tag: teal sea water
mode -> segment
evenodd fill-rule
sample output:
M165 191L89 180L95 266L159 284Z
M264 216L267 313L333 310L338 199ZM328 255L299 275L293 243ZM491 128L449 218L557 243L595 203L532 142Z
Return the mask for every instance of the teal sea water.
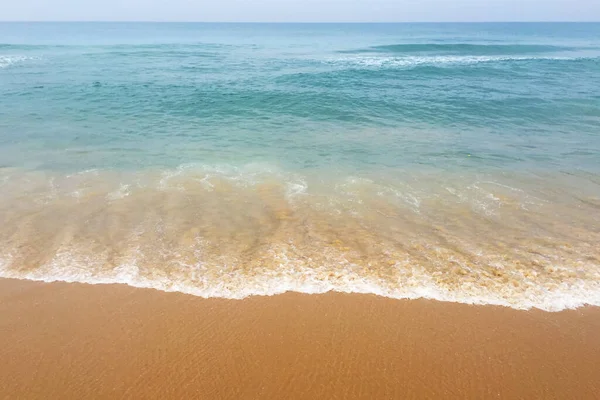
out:
M555 311L600 302L600 23L410 24L0 23L0 276L26 279L128 284L200 295L235 298L294 290L313 294L330 290L378 294L398 298L424 298Z

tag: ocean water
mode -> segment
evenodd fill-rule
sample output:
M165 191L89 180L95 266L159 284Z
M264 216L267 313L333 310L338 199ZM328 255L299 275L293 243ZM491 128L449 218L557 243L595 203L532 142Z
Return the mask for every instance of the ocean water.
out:
M369 293L396 298L423 298L554 311L590 304L600 306L600 24L298 24L0 23L0 276L32 280L127 284L210 297L239 298L292 291L315 293L330 291Z

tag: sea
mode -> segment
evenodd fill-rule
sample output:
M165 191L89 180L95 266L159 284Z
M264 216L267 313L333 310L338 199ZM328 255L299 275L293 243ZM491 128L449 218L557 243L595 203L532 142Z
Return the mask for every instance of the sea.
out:
M0 23L0 277L52 282L115 283L202 296L234 299L287 292L321 293L330 291L371 294L400 299L425 299L551 311L600 304L600 23L255 24L211 23L86 23Z

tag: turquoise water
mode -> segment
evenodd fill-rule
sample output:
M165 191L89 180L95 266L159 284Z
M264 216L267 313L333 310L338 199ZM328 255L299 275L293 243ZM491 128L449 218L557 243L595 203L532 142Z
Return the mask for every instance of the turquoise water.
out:
M393 167L476 168L589 169L597 171L600 164L600 24L460 24L308 25L155 24L4 24L0 26L1 139L3 164L31 168L70 169L175 165L191 162L273 162L288 168L338 168L361 169L381 165Z
M599 301L600 260L593 244L600 231L600 24L292 24L0 23L0 158L4 263L3 276L95 282L121 282L211 296L238 297L292 290L315 292L331 290L372 292L397 297L431 297L446 300L558 309ZM128 258L134 245L117 247L145 228L145 224L167 226L152 234L145 264ZM199 242L214 246L191 253L177 273L165 266ZM300 262L335 248L338 253L298 270ZM303 242L304 249L286 258L285 268L280 259L292 243ZM403 277L408 265L424 269L410 285ZM530 278L517 266L522 263L545 270ZM380 265L377 278L355 269L368 264ZM56 240L56 230L71 215L67 236ZM79 230L92 219L98 222L97 230L82 234ZM49 232L42 246L31 238L45 228ZM441 274L453 276L452 283L431 282ZM96 235L104 236L112 223L115 235L103 242ZM203 265L202 279L185 275ZM496 277L498 268L518 285ZM149 255L160 241L163 256ZM449 272L450 262L457 262L464 270ZM360 239L352 238L360 227L365 233ZM354 266L338 268L340 258ZM328 279L330 272L342 276L335 282ZM266 231L260 228L263 216L269 222ZM136 218L128 207L143 209ZM498 239L505 244L488 249ZM232 271L219 275L225 264ZM351 275L361 284L347 282ZM302 230L302 238L290 238Z

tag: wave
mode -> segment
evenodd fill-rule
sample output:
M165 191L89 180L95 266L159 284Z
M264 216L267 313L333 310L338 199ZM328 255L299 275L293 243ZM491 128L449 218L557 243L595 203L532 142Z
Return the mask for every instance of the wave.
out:
M554 57L546 56L476 56L472 55L466 56L453 56L434 55L430 56L352 56L332 58L325 60L326 63L353 66L367 67L398 68L412 68L422 66L440 66L467 65L497 63L539 61L574 62L588 61L597 62L600 58L600 56L584 57L562 57L558 56Z
M478 44L452 43L450 44L400 44L373 46L368 48L340 51L340 53L358 54L363 53L384 53L403 54L426 53L464 55L508 55L529 54L552 53L580 50L574 47L547 45L525 44Z
M253 45L237 45L207 42L203 43L164 43L148 44L122 43L108 44L104 43L98 44L32 44L0 43L0 50L28 50L51 49L90 49L129 50L133 49L146 50L156 50L158 51L168 49L183 49L196 50L194 49L214 50L238 48L256 48L259 46Z
M503 292L495 292L472 281L463 288L452 290L437 283L437 277L426 274L416 266L405 265L411 271L409 277L399 282L398 287L392 289L378 278L366 276L351 271L357 266L345 265L334 272L329 268L304 267L302 260L292 259L285 252L272 254L274 259L280 261L281 270L258 275L249 275L238 270L232 273L224 264L221 269L227 271L220 276L211 275L201 276L201 265L188 265L189 271L162 277L146 277L134 258L129 262L118 265L109 273L91 274L89 268L90 264L99 262L76 254L60 253L43 269L20 273L4 268L0 259L0 277L35 281L95 284L123 284L134 287L152 289L168 292L177 292L205 298L220 298L240 300L252 296L271 296L289 292L309 294L320 294L330 292L370 294L395 299L425 299L466 304L503 306L521 310L536 308L549 312L557 312L567 309L574 309L584 306L600 306L600 285L587 283L560 286L549 289L542 287L532 287L524 293L514 294L508 286ZM332 260L332 264L344 262ZM190 274L196 276L190 280Z
M591 207L575 199L553 203L536 192L540 182L530 185L520 181L411 174L405 177L355 176L312 177L284 171L269 165L227 166L185 165L175 169L127 172L92 170L66 175L45 171L27 172L11 169L2 172L0 206L0 277L22 279L103 284L117 283L202 296L238 299L254 295L272 295L289 291L316 293L331 291L374 294L394 298L424 298L472 304L494 304L520 309L538 308L552 312L584 305L600 305L600 257L594 244L600 241ZM559 187L549 189L555 200Z
M18 51L37 50L51 48L55 48L70 47L65 45L51 45L29 44L12 44L6 43L4 44L0 43L0 50L8 50L12 51L16 50Z
M6 68L16 64L19 64L26 61L33 60L39 60L39 57L35 57L19 55L0 55L0 69Z

